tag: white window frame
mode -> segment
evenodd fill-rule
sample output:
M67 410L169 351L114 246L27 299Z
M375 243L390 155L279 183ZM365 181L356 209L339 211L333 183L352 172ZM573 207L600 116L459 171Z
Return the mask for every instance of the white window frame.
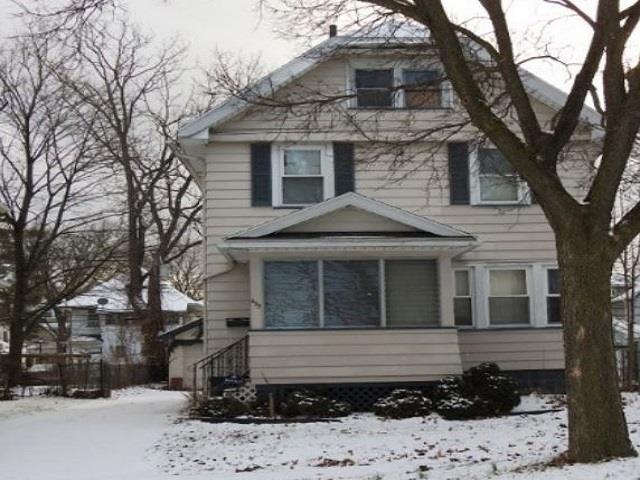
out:
M323 177L323 201L335 196L333 151L331 145L323 144L274 144L272 148L272 158L276 160L272 162L272 204L276 207L285 207L296 208L308 206L312 204L287 204L283 203L283 177L285 177L284 170L284 154L286 150L319 150L321 155L321 171L320 175L300 175L299 177ZM295 175L285 175L294 179Z
M477 327L476 318L475 286L474 269L470 267L453 267L454 283L453 299L454 307L454 325L458 328L468 329ZM471 308L471 325L455 325L455 298L467 298L470 300ZM461 271L467 272L467 274L469 289L468 296L461 296L457 295L456 273Z
M490 265L485 268L485 287L484 310L487 327L492 329L509 328L530 328L536 325L535 316L535 311L533 307L535 289L533 288L532 265L510 265L496 266ZM526 295L516 295L502 296L498 298L528 298L529 316L529 323L503 324L496 325L491 323L490 310L490 298L492 298L490 286L491 271L503 271L506 270L525 270L525 282L527 293Z
M556 266L547 266L543 268L544 276L544 314L545 324L549 326L562 326L562 322L555 323L551 323L549 319L548 312L548 298L560 298L560 293L554 294L550 293L549 288L549 281L548 272L551 270L557 270L559 275L559 268Z
M432 108L407 108L405 104L404 89L399 88L392 92L392 105L389 107L361 107L357 105L356 74L356 70L386 70L393 69L393 88L403 85L404 70L424 70L443 71L437 65L417 64L410 60L398 60L370 59L364 60L356 59L347 62L347 90L351 97L348 102L348 107L353 109L368 110L400 109L414 111L439 111L453 108L453 92L451 84L448 80L441 83L441 106Z
M491 206L510 205L531 205L531 197L530 190L525 181L516 174L510 176L516 177L518 184L518 198L514 200L499 201L493 200L482 200L481 191L479 153L479 148L492 149L497 149L492 145L482 145L472 148L469 154L469 160L470 198L472 205L487 205Z

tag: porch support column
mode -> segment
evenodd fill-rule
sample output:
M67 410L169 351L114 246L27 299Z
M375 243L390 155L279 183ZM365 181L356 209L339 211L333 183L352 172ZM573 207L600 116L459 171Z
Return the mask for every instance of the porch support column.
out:
M264 275L263 268L263 263L262 259L254 254L251 254L249 262L250 278L250 296L251 300L250 319L250 325L251 329L264 329L264 294L263 279Z
M454 320L453 299L455 286L454 285L454 277L452 267L451 257L447 255L441 255L438 259L439 282L440 292L440 306L441 326L446 327L454 326L455 324Z

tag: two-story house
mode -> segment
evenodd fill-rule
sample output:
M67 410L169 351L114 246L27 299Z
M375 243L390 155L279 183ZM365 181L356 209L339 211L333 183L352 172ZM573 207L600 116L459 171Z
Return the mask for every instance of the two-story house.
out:
M187 167L197 179L204 195L206 292L204 332L206 376L247 373L258 389L313 387L374 392L397 385L421 384L459 373L478 363L493 360L527 386L556 389L563 381L563 345L554 236L541 209L507 161L466 122L464 110L451 91L427 38L332 37L259 81L247 95L271 96L273 103L235 97L183 126L180 132ZM531 74L523 76L541 124L551 123L565 96L560 90ZM575 154L560 165L562 180L580 197L581 180L588 171L588 158ZM588 146L593 137L588 125L598 120L594 111L585 110L577 142ZM231 357L246 355L248 364Z

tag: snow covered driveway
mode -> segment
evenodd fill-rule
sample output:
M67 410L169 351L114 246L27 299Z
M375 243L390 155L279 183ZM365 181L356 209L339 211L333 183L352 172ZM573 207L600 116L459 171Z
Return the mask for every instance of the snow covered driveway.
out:
M141 389L129 389L116 393L116 398L96 400L78 400L37 397L8 402L0 402L0 479L7 480L154 480L163 477L148 458L146 453L170 426L173 419L185 405L186 399L182 393Z

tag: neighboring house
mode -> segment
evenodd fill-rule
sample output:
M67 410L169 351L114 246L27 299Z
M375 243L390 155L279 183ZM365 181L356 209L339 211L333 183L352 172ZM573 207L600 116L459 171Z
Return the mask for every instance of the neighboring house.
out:
M277 110L232 99L182 127L179 140L188 153L185 162L198 181L205 198L205 285L204 353L215 377L248 373L250 381L260 389L290 389L303 385L347 390L387 388L391 385L421 384L459 373L481 362L494 361L529 387L561 388L564 364L555 240L544 214L498 150L487 144L478 145L479 133L469 125L437 142L405 146L418 154L399 164L389 153L378 156L368 137L401 139L414 129L443 124L465 115L446 83L430 82L440 74L437 58L406 55L404 40L339 37L331 38L271 74L257 85L256 90L284 96L325 89L330 95L348 92L355 96L314 119L299 113L284 119ZM564 100L564 93L529 73L524 78L541 124L550 124ZM582 198L581 182L589 170L583 152L560 163L560 176L577 198ZM588 126L598 120L595 112L585 108L577 139L591 147L593 133ZM403 80L415 88L394 93L394 85ZM364 133L350 125L352 116L362 119ZM235 362L235 368L215 367L221 359ZM244 354L248 350L248 365L230 357Z
M142 362L142 335L139 323L135 319L126 291L126 277L121 275L97 285L88 291L69 300L60 307L63 314L66 315L70 338L69 345L72 353L90 353L112 362ZM164 317L167 329L173 328L201 315L201 304L178 291L166 282L162 283L162 302ZM51 330L56 331L55 319L48 322ZM146 287L143 291L143 300L146 300Z
M3 290L11 286L13 282L13 275L8 265L0 265L0 290ZM4 323L0 320L0 353L8 353L9 347L9 325ZM0 213L2 213L2 208L0 205Z
M203 329L203 318L199 318L171 329L161 335L161 339L167 343L169 354L169 384L170 388L175 389L192 388L194 377L194 365L201 359L203 351L203 343L202 339Z
M611 282L612 294L612 313L615 318L626 321L627 319L627 294L625 293L628 289L631 293L631 282L625 279L624 275L617 273L613 273ZM635 296L633 300L634 310L634 319L636 324L640 326L640 281L636 280L636 283L634 291Z
M617 358L619 367L622 368L626 363L624 359L629 345L628 314L627 294L625 292L629 287L629 281L625 282L623 276L619 274L615 274L612 278L612 291L614 295L612 299L612 308L614 332L614 341L617 351ZM640 285L636 284L634 298L632 299L634 312L634 336L636 347L636 351L638 359L636 364L640 366L640 348L637 347L640 342Z

